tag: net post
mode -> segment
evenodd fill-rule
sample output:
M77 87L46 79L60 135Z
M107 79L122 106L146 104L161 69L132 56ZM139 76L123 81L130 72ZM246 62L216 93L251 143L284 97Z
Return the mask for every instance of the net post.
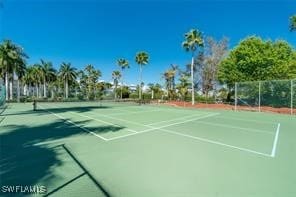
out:
M258 82L259 88L259 93L258 104L259 112L261 112L261 81Z
M235 82L235 111L237 111L237 82Z
M291 92L290 90L291 94L291 102L290 100L291 104L290 102L291 107L290 105L290 112L292 116L293 114L293 80L291 80L290 84L291 88L290 86L291 90L290 88Z

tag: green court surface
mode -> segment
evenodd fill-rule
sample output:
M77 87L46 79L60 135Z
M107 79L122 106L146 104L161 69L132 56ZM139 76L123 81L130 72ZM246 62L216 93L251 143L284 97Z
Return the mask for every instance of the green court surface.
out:
M9 185L43 185L47 187L47 196L79 196L156 197L238 197L296 197L296 116L251 112L243 112L190 109L152 105L135 105L108 103L84 102L82 103L38 103L38 110L33 112L31 103L9 104L7 108L0 116L1 168L1 187ZM1 195L9 195L2 191Z

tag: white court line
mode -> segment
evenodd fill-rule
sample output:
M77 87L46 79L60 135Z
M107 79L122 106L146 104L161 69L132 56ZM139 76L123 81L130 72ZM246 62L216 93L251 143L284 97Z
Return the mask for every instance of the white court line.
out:
M172 122L178 120L187 118L196 116L207 115L205 114L195 114L193 115L185 116L178 118L167 120L156 122L148 124L145 124L145 126L151 126L156 124L168 122Z
M91 117L86 115L80 114L78 112L74 112L70 111L68 112L79 116L88 118L96 121L105 123L111 125L118 127L123 127L120 125L116 124L106 121L94 118L95 117ZM131 129L125 128L125 129L134 133L137 133L137 131ZM104 116L106 115L101 115L100 113L100 116ZM56 107L59 107L55 105L53 105ZM94 114L96 113L91 113L93 114ZM88 112L90 113L92 112ZM107 115L106 117L108 117Z
M243 148L227 144L216 141L210 140L203 138L193 136L176 132L169 130L163 128L181 124L188 122L197 120L205 118L212 116L218 115L218 113L216 114L211 114L207 116L203 116L195 119L192 119L181 122L171 124L160 127L152 127L149 129L138 132L137 134L149 132L150 131L157 130L161 130L166 132L175 134L191 138L201 141L207 142L210 143L227 147L239 150L256 154L261 155L268 157L271 157L271 155L264 153L245 148ZM136 134L137 133L131 133L133 134L128 134L121 136L110 138L107 140L110 141L118 139L128 137ZM144 125L147 126L149 125Z
M220 124L209 123L202 121L197 121L199 122L207 124L219 126L223 126L228 128L232 128L244 130L252 132L256 132L263 133L273 134L273 133L265 131L253 129L244 128L240 127L236 127L228 126ZM147 124L145 125L131 121L126 120L117 118L110 117L105 115L101 115L99 116L103 116L108 118L117 120L131 123L137 125L149 127L151 128L146 130L140 131L136 131L139 133L140 133L153 130L156 128L154 127L152 127L151 124ZM126 137L131 135L133 134L128 134L126 135L122 135ZM169 126L173 126L171 125L165 125L165 127ZM117 137L113 137L116 138L121 137L123 136L119 136ZM200 116L201 114L197 115L195 116ZM93 114L95 113L89 112ZM111 140L113 139L112 137ZM183 118L185 118L184 116ZM174 120L176 120L175 118ZM190 119L189 121L191 121Z
M126 110L126 113L117 113L107 114L110 115L120 115L133 114L144 113L155 112L164 111L162 110L151 110L141 111L137 111L135 112Z
M89 113L94 115L103 117L111 119L120 121L129 123L140 126L144 126L146 125L143 125L143 124L132 121L127 120L119 118L117 118L107 115L97 114L93 112L87 112L85 113ZM148 126L146 126L146 127L150 127Z
M89 113L91 114L100 116L105 117L107 118L116 120L125 122L140 126L144 126L147 127L152 128L151 124L145 124L139 123L132 121L127 120L125 119L117 118L107 115L97 114L93 112L87 112L85 113ZM194 116L198 117L204 115L209 115L207 114L194 114L196 115L191 115L191 117ZM179 119L183 119L186 117L184 117L180 118L173 119L170 121L174 121ZM161 122L156 122L159 123Z
M120 125L109 122L94 118L86 115L80 114L76 112L68 112L82 117L85 117L96 121L104 123L118 127L123 127ZM125 128L123 128L134 133L139 133L136 131L131 129Z
M152 129L152 130L164 128L177 125L182 124L189 122L195 121L201 119L210 117L215 116L221 114L219 113L212 113L214 114L210 114L203 116L200 117L199 115L197 118L187 120L180 122L170 124L158 127L154 127L148 126L152 128L151 129L147 129L139 132L139 133L148 131Z
M204 121L196 121L199 123L210 125L218 126L227 128L231 128L236 129L243 130L251 132L262 133L266 133L271 135L275 133L272 132L266 131L265 130L261 130L249 128L240 127L234 126L230 126L223 124L215 123L211 123Z
M204 116L192 119L191 119L184 121L171 124L162 126L160 127L156 127L148 126L146 127L150 127L150 129L142 130L143 131L138 131L138 133L134 133L120 136L116 137L110 138L107 140L109 141L113 140L127 137L133 135L149 132L149 131L160 130L160 129L176 125L184 124L185 123L194 121L200 119L206 118L220 114L218 113L213 113L215 114L211 114ZM144 126L146 125L141 125Z
M239 147L223 143L220 142L207 139L193 136L176 132L169 130L163 129L159 129L166 132L190 138L209 143L223 146L239 150L252 153L265 156L267 157L271 157L271 155L264 153L259 152L249 149Z
M273 144L272 152L271 153L271 157L275 157L276 149L279 135L280 129L280 123L278 123L276 132Z
M220 116L222 117L218 117L216 118L222 119L237 120L249 122L262 123L274 124L274 122L270 121L261 121L253 120L238 118L226 117Z
M64 117L57 114L55 114L55 113L45 109L45 108L40 105L38 106L40 107L44 110L63 120L64 120L69 123L72 124L77 127L80 128L85 131L105 141L108 141L108 139L101 136L81 126L69 120Z

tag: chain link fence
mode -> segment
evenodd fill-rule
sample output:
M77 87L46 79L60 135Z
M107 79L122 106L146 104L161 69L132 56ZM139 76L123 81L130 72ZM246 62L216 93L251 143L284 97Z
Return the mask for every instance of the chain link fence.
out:
M296 114L296 80L273 80L271 81L267 81L245 82L239 82L235 84L235 110L241 110L260 111L258 112L265 111L269 111L274 112L285 113Z

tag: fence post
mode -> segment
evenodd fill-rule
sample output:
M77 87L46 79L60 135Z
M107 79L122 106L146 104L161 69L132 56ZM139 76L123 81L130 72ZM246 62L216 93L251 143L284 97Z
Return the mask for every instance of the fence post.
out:
M237 82L235 82L235 111L237 111Z
M259 84L259 99L258 100L259 104L258 109L259 107L259 112L261 112L261 82L260 80L258 86Z
M292 116L293 114L293 81L292 79L290 83L291 87L291 104L290 102L291 106L290 107L292 108L290 110L292 111L290 112Z

